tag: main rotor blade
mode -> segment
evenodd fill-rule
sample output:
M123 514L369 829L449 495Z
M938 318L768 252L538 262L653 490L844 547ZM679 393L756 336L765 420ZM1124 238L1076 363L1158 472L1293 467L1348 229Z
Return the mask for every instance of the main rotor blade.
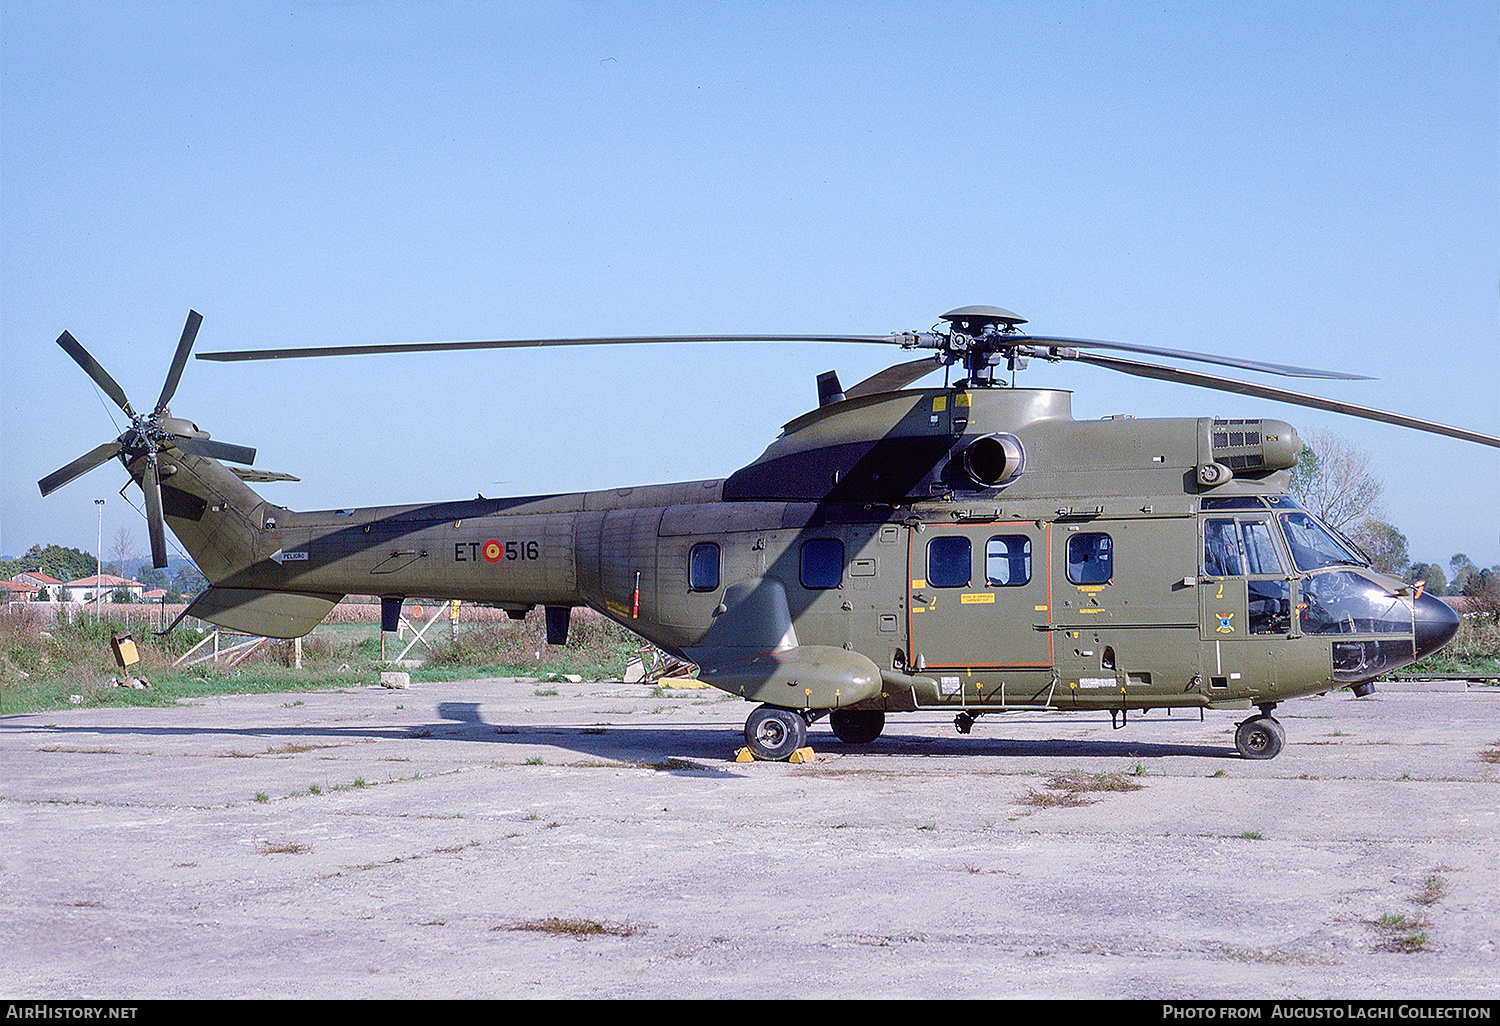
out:
M893 335L870 336L828 335L683 335L679 336L652 336L437 342L291 348L199 353L197 359L224 362L231 362L329 356L369 355L510 348L630 344L737 342L808 342L900 344L911 336Z
M1138 376L1187 384L1344 414L1500 448L1500 438L1473 431L1399 414L1268 386L1237 381L1203 373L1136 362L1120 358L1073 352L1065 357Z
M136 414L123 390L107 372L67 330L56 341L85 371L98 386L128 415L134 418Z
M164 533L164 525L158 468L158 464L153 453L148 470L143 476L140 483L144 493L153 566L157 568L166 568L168 561Z
M165 410L177 387L200 326L202 318L198 311L190 310L184 329L161 394L154 411L158 416Z
M1287 376L1350 380L1373 380L1368 376L1287 365L1194 352L1099 340L1040 336L1002 336L1007 341L1022 344L1036 343L1077 347L1114 349L1175 359L1183 359Z
M46 496L57 489L119 454L124 447L118 439L101 445L38 481L42 496Z
M173 436L172 444L188 453L220 460L250 465L254 463L256 452L254 448L241 446L209 439L203 439L184 436Z
M876 393L901 389L943 366L942 358L934 356L891 366L864 379L845 391L845 398L849 399Z

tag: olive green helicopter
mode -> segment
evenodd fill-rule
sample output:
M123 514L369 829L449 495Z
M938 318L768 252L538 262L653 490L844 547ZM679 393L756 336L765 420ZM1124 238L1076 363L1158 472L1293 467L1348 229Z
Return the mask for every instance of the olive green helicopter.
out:
M39 481L43 496L115 457L142 489L154 565L167 565L165 526L175 533L210 583L183 614L273 639L308 634L345 594L380 595L383 629L394 630L407 597L498 605L516 619L543 606L549 643L565 644L571 609L588 606L699 669L700 680L755 704L743 732L756 759L784 760L806 745L809 726L826 714L834 734L848 745L874 742L890 713L944 710L965 735L980 715L1018 710L1108 711L1118 725L1149 709L1256 710L1236 727L1235 748L1246 759L1273 759L1286 741L1272 710L1287 699L1345 688L1368 695L1375 679L1440 649L1460 623L1448 604L1374 568L1357 547L1293 500L1287 489L1303 446L1291 424L1269 419L1157 418L1074 421L1069 391L1015 386L1014 375L1031 360L1084 362L1116 371L1321 409L1500 447L1500 438L1389 412L1100 352L1113 351L1298 377L1351 379L1362 376L1138 345L1023 333L1024 318L994 306L968 306L945 313L933 330L864 336L668 336L419 343L199 353L199 360L233 361L494 348L673 342L840 342L890 345L923 353L845 389L834 371L817 377L819 406L789 422L757 460L722 479L560 494L301 512L267 503L248 484L289 477L250 470L255 450L218 441L168 410L202 320L191 311L156 406L140 414L117 383L67 331L57 342L131 419L123 433ZM943 387L909 387L942 368Z

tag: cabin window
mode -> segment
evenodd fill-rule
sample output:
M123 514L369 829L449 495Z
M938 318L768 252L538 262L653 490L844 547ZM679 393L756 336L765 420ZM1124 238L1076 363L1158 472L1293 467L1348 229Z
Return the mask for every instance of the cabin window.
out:
M717 543L706 542L693 545L689 554L688 580L690 590L696 592L710 592L718 589L720 582L720 548Z
M986 545L986 577L988 585L1005 587L1020 586L1029 583L1031 576L1031 539L1023 535L1003 535L990 538Z
M929 586L936 588L967 587L971 578L971 542L966 536L948 536L933 538L928 545L927 581Z
M842 581L844 558L843 543L838 539L811 539L803 543L800 553L800 580L803 587L810 589L826 589L838 587Z
M1097 532L1072 534L1068 539L1066 549L1068 578L1070 582L1081 585L1102 584L1108 583L1113 578L1113 556L1112 539L1108 534Z

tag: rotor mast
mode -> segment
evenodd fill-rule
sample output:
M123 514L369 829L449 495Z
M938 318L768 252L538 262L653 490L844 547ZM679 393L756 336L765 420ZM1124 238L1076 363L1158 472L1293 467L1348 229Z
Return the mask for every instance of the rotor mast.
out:
M942 315L940 319L949 323L950 328L946 338L936 335L946 343L942 346L949 362L962 362L967 373L967 387L993 387L997 385L994 376L995 367L1003 360L1012 374L1026 366L1027 356L1021 351L1019 325L1026 323L1025 319L1010 311L995 306L971 305L952 310Z

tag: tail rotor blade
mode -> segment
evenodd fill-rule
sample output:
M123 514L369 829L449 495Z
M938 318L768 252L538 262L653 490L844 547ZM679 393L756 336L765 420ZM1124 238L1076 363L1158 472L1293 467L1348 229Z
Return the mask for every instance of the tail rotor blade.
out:
M123 390L107 372L67 330L56 341L80 366L101 389L128 415L134 418L136 414Z
M247 465L253 465L256 453L254 448L241 446L209 439L203 439L184 436L174 436L173 444L184 451L196 455Z
M86 454L42 479L38 483L43 497L119 454L123 449L121 442L116 440L97 447Z
M144 493L153 566L157 568L165 568L168 564L157 460L152 455L148 472L142 477L141 486Z
M201 323L202 317L197 311L190 310L184 329L161 394L154 412L160 415L166 408L176 390L184 367L188 359Z

